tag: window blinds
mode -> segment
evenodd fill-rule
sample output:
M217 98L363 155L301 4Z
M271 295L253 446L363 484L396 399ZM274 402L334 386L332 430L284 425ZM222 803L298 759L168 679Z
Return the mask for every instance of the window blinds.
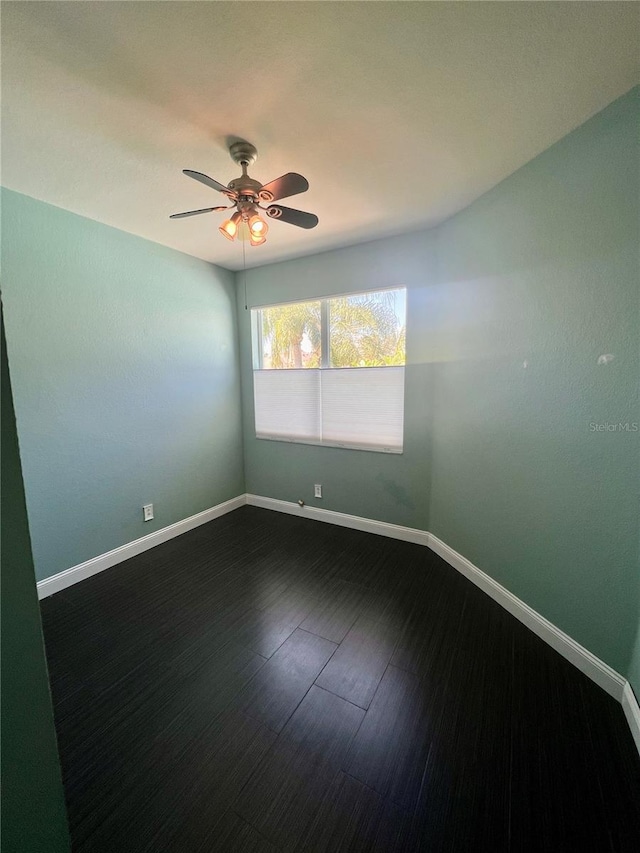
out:
M310 369L288 370L254 370L255 425L257 438L269 438L319 442L321 438L320 393L320 370Z
M254 370L254 392L256 436L260 438L296 441L400 453L403 447L404 393L404 367L400 366L355 368L282 370Z

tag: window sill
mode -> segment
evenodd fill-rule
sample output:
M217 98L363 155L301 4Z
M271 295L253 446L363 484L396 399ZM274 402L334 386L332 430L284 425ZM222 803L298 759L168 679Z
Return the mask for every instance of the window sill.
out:
M403 455L403 448L393 448L376 445L351 444L347 443L323 441L316 441L279 436L259 435L255 435L256 439L261 440L274 441L283 443L296 444L342 449L374 452L395 455Z

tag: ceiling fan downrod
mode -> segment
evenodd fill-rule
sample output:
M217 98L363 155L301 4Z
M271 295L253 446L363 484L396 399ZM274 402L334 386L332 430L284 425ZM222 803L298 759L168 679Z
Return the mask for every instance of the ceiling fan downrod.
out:
M242 175L229 183L228 188L238 194L238 202L243 203L253 203L257 202L262 185L260 182L249 177L247 173L248 167L254 163L257 158L257 149L250 143L243 141L237 141L230 146L229 151L232 160L242 167Z

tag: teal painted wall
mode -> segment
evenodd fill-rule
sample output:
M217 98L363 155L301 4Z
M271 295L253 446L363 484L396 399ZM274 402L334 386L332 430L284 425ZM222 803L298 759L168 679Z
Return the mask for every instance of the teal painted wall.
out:
M2 722L2 792L1 825L2 851L12 853L64 853L70 849L63 792L36 589L10 381L6 355L4 326L2 322L1 350L2 436L1 488L2 492L2 632L1 718Z
M638 137L639 89L618 100L439 228L251 270L247 274L248 306L340 292L404 284L408 291L407 372L404 456L398 456L261 441L254 437L249 318L239 286L239 306L247 491L287 500L304 499L308 504L430 530L619 671L628 672L638 621L638 517L637 494L639 432L594 431L591 424L640 422L638 406L639 280L638 257ZM323 501L312 499L313 482L323 482ZM616 357L609 365L597 365L598 357L609 352Z
M640 705L640 619L639 621L631 661L626 674L629 681L634 691L636 697Z
M450 344L449 358L439 368L434 422L430 530L620 672L625 674L630 661L638 614L638 518L639 432L593 431L592 424L640 423L638 404L640 163L639 132L639 89L613 104L437 230L441 324ZM614 362L597 365L601 354L614 354Z
M4 189L2 193L2 285L7 339L36 574L42 579L244 492L235 298L233 274L191 257ZM143 523L142 505L153 501L156 519Z
M428 511L431 470L430 449L430 422L433 410L430 387L430 372L423 367L424 336L432 326L430 303L435 267L434 236L431 232L342 249L247 271L247 302L249 310L244 310L244 287L238 287L241 352L246 486L248 492L293 501L302 498L307 504L414 527L424 527ZM259 440L255 439L250 325L250 307L258 305L388 286L405 286L410 289L407 310L407 367L405 373L405 427L404 454L397 455ZM323 501L313 499L313 485L318 482L323 484Z

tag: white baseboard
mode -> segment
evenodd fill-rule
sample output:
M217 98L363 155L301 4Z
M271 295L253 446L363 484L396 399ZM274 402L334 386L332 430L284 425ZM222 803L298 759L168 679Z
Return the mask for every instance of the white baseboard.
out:
M431 533L429 546L436 553L481 589L592 680L618 701L621 701L626 679L600 659L468 560Z
M427 546L491 597L618 701L622 701L626 679L513 594L500 584L434 535L421 530L307 506L302 507L294 503L248 494L246 498L248 504L365 531Z
M429 545L429 535L426 531L394 524L305 505L301 507L296 503L250 494L246 494L246 504L308 518L336 525L423 545Z
M245 505L247 497L243 494L234 498L126 544L38 582L37 586L39 599L45 598L87 578L141 553L166 541Z
M637 748L640 754L640 707L638 701L632 688L627 680L624 687L622 699L622 705L626 718Z

